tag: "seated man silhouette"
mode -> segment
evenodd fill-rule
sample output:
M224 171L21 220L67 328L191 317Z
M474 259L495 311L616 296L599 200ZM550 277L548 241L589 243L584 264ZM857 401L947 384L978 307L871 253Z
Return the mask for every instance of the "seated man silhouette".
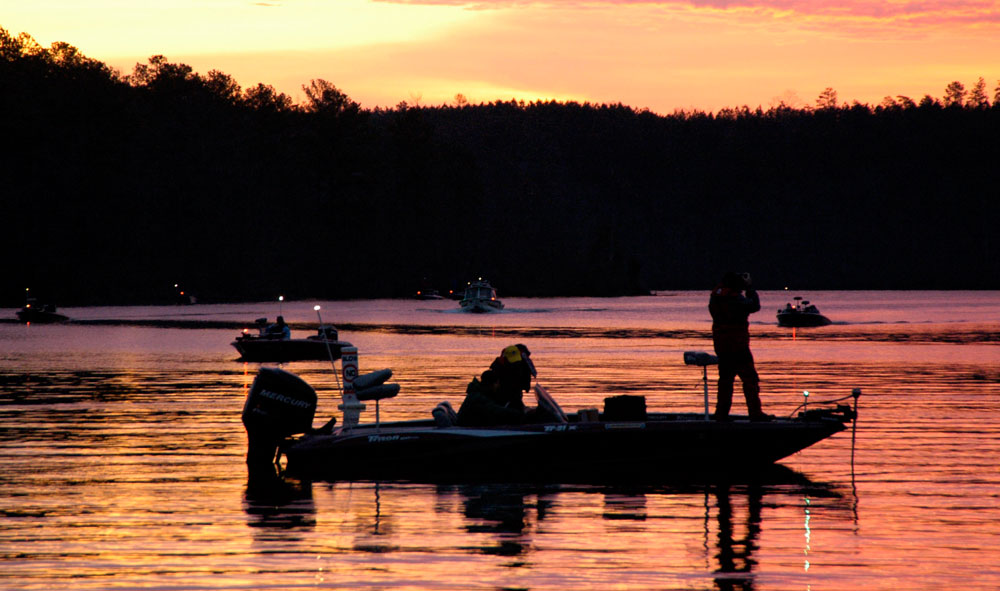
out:
M466 396L458 412L458 426L482 426L513 425L525 422L526 415L522 404L520 408L510 406L506 403L500 393L500 384L499 375L491 370L485 370L479 379L474 378L467 388Z
M538 375L530 356L530 352L524 344L518 344L506 347L502 350L500 355L491 363L490 368L496 374L499 381L499 392L500 400L507 406L524 412L526 408L523 399L523 393L531 390L531 379Z
M511 425L515 424L552 422L558 420L551 413L543 408L527 408L523 401L523 392L531 390L531 379L537 375L535 367L530 358L530 352L524 344L518 344L505 347L500 354L491 364L490 369L483 373L480 382L474 379L467 389L467 396L458 413L459 425ZM465 416L463 423L463 409Z

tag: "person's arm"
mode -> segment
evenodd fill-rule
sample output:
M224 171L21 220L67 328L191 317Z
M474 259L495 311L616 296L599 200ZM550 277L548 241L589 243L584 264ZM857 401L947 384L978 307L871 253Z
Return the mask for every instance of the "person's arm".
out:
M743 297L748 315L749 314L759 311L761 307L759 296L756 290L751 287L746 287L746 295Z

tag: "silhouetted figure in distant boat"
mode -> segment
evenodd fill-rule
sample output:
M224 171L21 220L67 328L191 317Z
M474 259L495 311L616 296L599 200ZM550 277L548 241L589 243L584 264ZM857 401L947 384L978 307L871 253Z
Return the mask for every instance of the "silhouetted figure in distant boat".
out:
M733 398L735 376L739 375L751 420L764 421L774 418L762 412L760 398L759 378L749 344L749 315L761 309L759 296L752 286L750 275L745 273L726 272L720 284L711 292L709 310L713 320L712 331L714 348L719 361L718 368L719 373L716 410L714 416L715 420L728 420Z
M282 316L278 316L275 324L269 325L266 330L266 334L268 338L286 340L290 339L290 329Z

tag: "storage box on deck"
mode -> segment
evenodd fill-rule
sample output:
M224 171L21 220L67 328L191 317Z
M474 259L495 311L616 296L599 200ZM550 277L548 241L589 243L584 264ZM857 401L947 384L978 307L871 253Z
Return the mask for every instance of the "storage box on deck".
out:
M606 421L645 421L647 417L645 400L645 396L627 395L620 395L618 396L608 397L604 399L604 414L603 419Z

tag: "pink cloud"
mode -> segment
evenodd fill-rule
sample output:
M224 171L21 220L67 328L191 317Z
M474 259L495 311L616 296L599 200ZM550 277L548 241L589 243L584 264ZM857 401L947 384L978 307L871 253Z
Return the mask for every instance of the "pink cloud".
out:
M834 6L819 6L800 0L691 0L687 2L660 0L575 0L536 2L505 0L478 3L467 0L380 0L388 4L445 4L477 12L456 24L416 38L375 40L357 48L299 50L282 54L217 55L193 65L202 72L215 67L253 83L261 80L301 99L300 85L312 78L326 78L367 107L393 105L420 95L424 105L445 104L460 92L474 102L517 97L619 103L666 113L678 108L715 110L726 106L771 104L775 97L795 96L809 105L824 88L835 87L841 100L878 104L884 96L938 94L950 80L962 80L968 87L981 75L990 83L1000 77L996 56L1000 55L999 6L965 0L944 4L931 1L866 3L848 0Z
M765 11L783 15L812 18L847 19L868 19L920 26L951 24L960 25L980 25L1000 23L1000 4L995 0L942 0L906 1L842 0L830 3L811 0L491 0L487 2L476 0L375 0L387 3L459 6L474 10L525 8L582 9L605 8L617 6L654 6L670 9L707 9L720 11L743 10Z

